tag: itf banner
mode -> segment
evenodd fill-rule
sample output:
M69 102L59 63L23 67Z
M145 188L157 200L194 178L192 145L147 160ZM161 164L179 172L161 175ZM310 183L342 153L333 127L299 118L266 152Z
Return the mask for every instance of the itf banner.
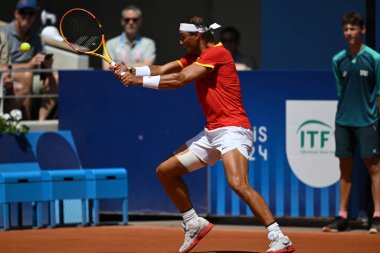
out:
M337 101L302 101L286 100L286 152L288 161L291 169L298 179L309 186L316 187L327 187L337 182L340 177L340 173L338 159L334 156L335 150L334 130L335 126L335 116L337 105Z

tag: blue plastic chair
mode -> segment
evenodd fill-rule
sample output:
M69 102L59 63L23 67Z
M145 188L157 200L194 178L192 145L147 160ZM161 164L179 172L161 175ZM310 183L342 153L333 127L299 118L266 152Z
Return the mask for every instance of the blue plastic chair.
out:
M42 199L40 187L40 168L28 139L22 135L0 134L0 171L1 175L0 190L0 202L3 207L3 229L7 230L10 229L11 225L10 217L17 214L17 227L21 226L23 222L23 218L22 202L32 202L32 217L36 218L37 222L32 218L32 226L42 227L42 215L41 204L40 202ZM11 203L18 203L18 213L14 212L15 208L11 210ZM34 213L36 206L37 208L37 214ZM25 221L27 217L23 217Z
M89 169L85 170L87 179L87 192L90 203L92 214L92 225L99 225L99 201L102 199L115 199L119 198L122 199L122 215L123 213L122 225L127 225L128 221L128 184L127 171L123 168L111 168L107 169Z
M50 171L43 171L42 173L43 187L44 197L49 203L49 227L56 227L55 216L56 218L55 212L56 213L55 203L60 200L79 199L81 200L82 212L82 226L85 226L87 224L86 213L87 208L86 207L87 192L86 185L86 176L85 171L81 170L55 170Z
M3 230L10 230L10 203L31 202L36 202L37 208L37 228L42 228L42 201L44 201L42 186L42 179L41 172L37 171L25 171L23 172L10 172L0 173L0 202L3 207Z

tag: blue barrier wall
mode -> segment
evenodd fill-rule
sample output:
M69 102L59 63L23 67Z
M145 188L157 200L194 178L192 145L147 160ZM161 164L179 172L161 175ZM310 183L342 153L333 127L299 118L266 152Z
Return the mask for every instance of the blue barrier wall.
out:
M292 0L283 1L281 0L262 0L261 5L261 69L274 70L282 69L291 70L310 70L314 69L323 70L331 70L331 57L345 47L346 43L343 36L340 18L343 13L351 11L359 11L365 18L365 7L366 1L356 0L332 0L314 1Z
M164 192L155 175L155 167L186 140L199 132L203 127L204 119L197 101L193 85L189 85L182 89L170 91L161 91L130 87L126 88L116 80L110 72L96 71L61 71L60 76L60 104L59 109L60 129L71 129L78 148L78 152L84 167L125 167L129 172L130 212L160 213L165 212L172 213L177 211ZM336 184L323 188L314 188L306 185L297 178L290 169L286 156L285 119L285 100L336 100L335 84L331 71L295 71L291 72L279 71L239 72L242 84L243 98L247 112L252 124L258 132L262 126L266 128L267 139L265 143L255 142L255 160L250 162L250 183L261 192L276 216L305 216L309 217L320 216L335 216L339 192ZM219 163L210 169L210 181L207 181L207 170L203 169L185 177L191 190L194 205L199 211L214 214L250 215L244 204L234 198L225 182ZM351 204L353 216L357 216L365 210L365 182L360 181L354 188L353 200ZM259 151L258 145L267 150L267 160ZM365 170L356 170L365 175Z

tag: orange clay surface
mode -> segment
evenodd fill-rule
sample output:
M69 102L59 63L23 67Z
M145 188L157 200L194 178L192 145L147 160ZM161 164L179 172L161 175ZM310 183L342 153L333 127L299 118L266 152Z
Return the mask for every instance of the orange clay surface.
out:
M95 253L168 252L177 252L183 240L183 233L180 227L180 221L132 222L127 226L68 227L51 229L45 228L39 230L35 229L0 231L0 253L38 253L42 252L57 253L63 252L78 253ZM295 244L297 253L351 253L370 253L380 252L380 234L372 235L363 230L354 230L349 232L335 233L324 233L315 228L303 228L283 227L284 231ZM205 238L194 248L191 252L216 253L249 253L266 252L268 244L265 228L253 226L237 226L215 225Z

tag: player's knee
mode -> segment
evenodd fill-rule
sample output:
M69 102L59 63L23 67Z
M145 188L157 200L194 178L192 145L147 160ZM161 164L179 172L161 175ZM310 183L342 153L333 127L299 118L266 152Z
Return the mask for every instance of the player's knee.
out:
M248 195L248 194L250 187L246 181L239 177L234 177L229 180L229 184L232 190L237 194L242 197Z
M375 175L379 175L380 173L380 166L377 164L373 164L371 165L367 165L367 168L369 175L373 176Z
M378 158L377 157L375 158L365 159L365 161L364 161L367 168L368 172L370 175L374 175L380 173L380 166Z
M164 168L163 164L160 164L156 169L156 175L160 178L161 178L165 177L167 173L166 174L165 166Z

